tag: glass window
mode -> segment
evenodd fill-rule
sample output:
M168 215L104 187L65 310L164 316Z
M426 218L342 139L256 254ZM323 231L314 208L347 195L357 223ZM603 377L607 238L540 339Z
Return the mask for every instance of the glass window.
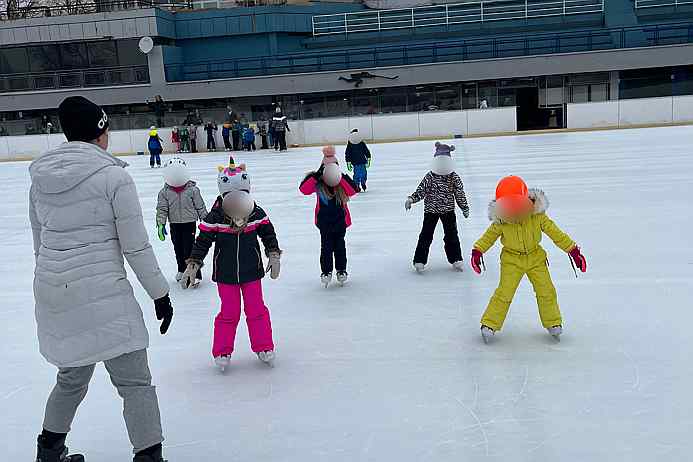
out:
M377 89L372 89L370 90L366 90L362 92L355 92L352 98L352 107L354 115L367 115L379 113L379 98Z
M477 84L463 84L461 91L461 97L462 109L474 109L478 108L477 91Z
M105 42L95 42L87 44L90 67L114 67L118 65L116 46L115 42L111 41Z
M117 51L118 61L120 66L134 66L147 65L147 57L139 49L137 40L121 40L117 42Z
M308 119L326 117L325 112L324 97L320 95L305 95L301 101L300 99L302 118Z
M584 103L589 101L588 85L571 85L571 103Z
M498 90L497 86L495 82L483 82L478 85L479 100L480 104L483 100L486 100L488 107L498 107Z
M407 88L386 88L381 90L380 104L381 103L380 113L393 113L406 112L407 108Z
M433 87L423 86L418 86L410 89L409 98L409 111L425 111L438 109L435 103L434 91Z
M46 45L42 46L28 47L29 55L29 59L31 72L44 72L58 70L60 67L60 62L58 48L56 45Z
M326 117L342 117L351 114L350 107L350 102L349 93L331 93L326 96L325 101L325 105Z
M12 74L29 72L29 63L26 48L5 48L0 50L0 74Z
M68 43L60 45L60 51L62 66L63 69L85 69L89 67L86 44L80 43Z
M609 84L594 84L590 86L590 101L594 102L607 101L609 93Z
M446 85L435 86L435 97L436 105L441 110L458 110L461 108L460 91L459 84L450 84Z
M498 91L498 105L505 107L516 106L516 88L499 88Z

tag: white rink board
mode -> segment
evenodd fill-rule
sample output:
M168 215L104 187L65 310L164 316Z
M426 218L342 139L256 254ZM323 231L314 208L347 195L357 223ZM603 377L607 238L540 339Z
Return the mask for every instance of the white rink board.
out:
M319 233L312 223L315 199L298 193L298 183L307 170L318 168L320 148L294 149L288 153L238 154L238 162L247 162L255 198L274 222L283 253L281 279L264 281L265 300L271 311L278 356L275 369L264 368L250 350L244 321L240 323L231 369L223 376L213 368L210 355L212 326L219 304L215 286L209 281L211 262L203 269L205 281L197 291L183 291L171 283L175 317L168 336L160 337L152 304L133 276L131 280L152 336L149 357L164 419L165 457L171 461L384 462L687 461L693 451L693 381L690 295L693 291L692 215L688 212L693 191L692 127L665 128L452 140L472 211L468 221L457 215L466 262L472 245L488 226L487 207L499 178L511 172L525 177L530 186L544 188L551 203L549 215L582 246L590 271L576 280L565 254L544 238L564 318L565 332L561 343L555 343L540 326L533 292L526 280L520 285L504 329L491 346L482 344L478 322L499 278L499 243L486 256L487 274L454 273L444 257L441 228L436 232L427 272L417 276L410 267L422 220L423 203L406 213L403 204L425 174L433 152L433 141L371 145L374 161L369 173L369 192L350 201L354 224L347 233L350 281L346 287L320 288L318 263ZM3 203L0 223L3 285L0 319L3 346L0 350L0 443L6 461L33 460L36 434L40 431L44 404L55 378L55 370L39 356L36 340L32 283L34 264L31 233L27 216L28 162L0 164ZM121 416L121 402L100 365L67 442L73 451L86 454L87 461L116 462L133 459ZM136 182L152 244L164 273L172 280L176 270L171 243L156 240L153 214L162 172L149 169L147 158L132 157L128 170ZM216 195L216 167L228 159L224 152L186 156L208 205Z
M672 123L673 119L672 111L673 105L673 99L670 97L662 98L630 99L619 101L620 110L619 113L619 126Z
M619 127L619 101L604 101L606 102L567 104L567 124L568 128L588 128Z

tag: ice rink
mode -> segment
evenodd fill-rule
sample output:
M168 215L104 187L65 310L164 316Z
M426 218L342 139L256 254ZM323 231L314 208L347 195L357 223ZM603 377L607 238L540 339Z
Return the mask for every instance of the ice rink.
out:
M354 224L346 235L351 279L347 287L323 289L319 283L319 234L312 221L315 198L301 196L297 188L305 172L320 165L320 148L237 154L237 161L247 162L255 198L273 220L284 255L281 279L264 281L266 300L272 314L278 358L274 370L262 365L250 350L245 325L242 321L230 370L223 376L213 366L211 356L212 322L219 305L215 286L207 279L197 291L185 291L171 284L175 316L169 335L159 336L153 305L137 282L133 282L151 332L150 364L158 389L166 436L165 455L169 461L308 462L622 461L689 460L693 451L693 349L691 293L693 289L693 127L666 128L457 140L456 160L470 200L471 218L458 217L466 262L473 243L488 225L486 208L499 178L510 173L523 176L531 187L543 187L551 203L548 214L582 246L589 272L576 279L566 255L544 238L565 321L562 343L556 343L541 327L532 290L526 279L521 285L504 329L490 346L482 344L478 321L497 282L499 244L486 256L487 274L454 273L443 256L441 227L436 234L428 272L418 276L410 266L423 215L423 203L406 213L402 204L428 170L433 151L433 141L371 145L374 158L368 191L350 202ZM0 445L7 461L34 460L36 435L40 431L44 404L54 382L55 370L38 355L32 297L33 255L27 213L28 163L0 163L1 210L0 237L2 300L0 304ZM69 448L86 454L88 462L124 462L132 457L121 415L121 402L100 366L68 440ZM148 159L130 156L128 170L136 181L155 252L167 276L174 278L175 264L171 243L157 241L154 223L156 196L163 183L160 171L149 170ZM209 206L216 196L216 166L227 161L226 153L186 155Z

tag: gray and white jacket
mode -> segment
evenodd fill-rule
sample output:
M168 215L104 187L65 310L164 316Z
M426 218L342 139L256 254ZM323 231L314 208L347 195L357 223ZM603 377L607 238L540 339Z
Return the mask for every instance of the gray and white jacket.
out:
M439 175L429 171L424 177L416 190L410 197L414 203L424 200L425 213L443 214L455 211L455 201L462 210L465 217L469 216L469 208L462 181L458 174L455 171L447 175Z
M40 351L47 360L58 367L79 367L107 360L148 347L149 339L142 312L128 280L124 264L125 258L151 299L161 298L169 292L169 286L159 267L148 238L134 181L123 167L128 165L95 145L82 142L69 142L49 151L34 161L30 167L31 183L29 209L36 261L34 283L35 310Z
M207 216L208 212L199 189L194 181L190 181L185 185L185 189L178 193L168 185L164 186L158 195L156 221L157 225L166 224L167 222L174 223L187 223L201 221Z

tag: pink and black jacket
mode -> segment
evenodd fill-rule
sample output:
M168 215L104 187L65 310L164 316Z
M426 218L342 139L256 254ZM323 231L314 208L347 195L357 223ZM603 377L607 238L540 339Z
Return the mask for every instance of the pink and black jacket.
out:
M347 204L339 204L336 197L329 198L323 191L323 187L332 190L329 186L322 184L322 169L308 174L299 187L300 192L305 195L316 194L315 223L319 229L324 230L350 227L352 223L350 212ZM354 196L357 191L357 186L348 175L343 174L340 182L336 188L342 188L348 197Z
M256 204L245 227L239 228L233 225L226 217L221 207L214 207L199 226L200 233L195 242L190 259L202 262L214 243L213 273L212 280L218 283L238 285L255 281L264 278L265 272L258 237L262 240L267 255L271 252L280 252L275 230L264 210Z

